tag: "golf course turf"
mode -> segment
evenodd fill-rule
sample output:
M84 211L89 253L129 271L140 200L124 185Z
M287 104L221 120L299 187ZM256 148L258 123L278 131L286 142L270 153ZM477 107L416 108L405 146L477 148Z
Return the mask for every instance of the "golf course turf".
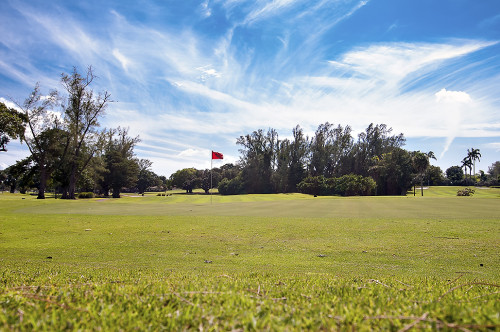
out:
M315 197L299 194L222 196L174 194L170 196L158 196L152 193L141 196L129 195L119 199L35 200L35 196L2 193L0 199L0 330L359 330L408 330L412 328L455 330L500 330L500 189L478 189L473 197L457 197L455 187L432 187L424 191L424 197Z

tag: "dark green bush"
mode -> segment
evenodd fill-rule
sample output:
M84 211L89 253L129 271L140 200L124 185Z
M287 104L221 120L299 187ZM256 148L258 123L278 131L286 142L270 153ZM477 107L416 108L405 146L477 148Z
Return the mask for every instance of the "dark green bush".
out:
M322 176L308 177L298 184L298 188L300 192L313 195L330 195L353 196L366 196L375 194L376 184L374 180L370 177L365 177L358 175L350 174L337 178L326 178Z
M244 189L245 187L243 182L241 178L237 177L230 180L226 178L223 179L219 182L218 186L218 190L221 195L236 195L244 193Z
M95 196L93 192L82 192L78 194L78 198L85 199L90 198L94 198Z

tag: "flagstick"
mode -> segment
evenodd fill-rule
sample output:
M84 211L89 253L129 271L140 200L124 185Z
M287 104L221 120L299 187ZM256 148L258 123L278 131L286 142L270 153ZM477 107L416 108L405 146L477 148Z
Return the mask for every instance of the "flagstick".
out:
M213 159L213 155L211 155L211 166L210 173L211 181L209 190L211 201L211 205L213 204L212 199L212 175ZM212 152L213 154L213 151Z

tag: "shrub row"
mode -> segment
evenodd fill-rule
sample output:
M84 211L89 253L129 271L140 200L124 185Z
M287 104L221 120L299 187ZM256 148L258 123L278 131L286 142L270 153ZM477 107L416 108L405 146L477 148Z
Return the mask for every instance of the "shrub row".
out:
M367 196L374 195L376 191L376 182L370 177L364 177L360 175L349 174L336 178L326 178L323 176L316 176L314 177L310 176L306 178L297 185L300 192L313 195L330 195L353 196Z
M94 198L95 196L93 192L82 192L78 194L78 198L84 199L89 198Z

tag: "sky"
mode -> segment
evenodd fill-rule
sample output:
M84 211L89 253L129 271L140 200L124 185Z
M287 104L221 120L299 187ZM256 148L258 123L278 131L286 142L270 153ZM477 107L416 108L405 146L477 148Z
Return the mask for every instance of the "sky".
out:
M0 101L12 106L12 101L22 102L39 82L43 94L52 89L63 90L60 79L62 73L71 73L74 66L81 74L91 65L98 78L93 86L94 91L109 91L112 100L100 125L107 128L128 127L130 136L139 136L141 141L135 149L137 157L152 160L155 173L167 176L184 167L210 168L211 150L224 153L224 161L214 161L214 166L237 162L240 155L235 139L259 129L275 128L283 139L292 136L292 128L299 124L311 138L319 125L326 122L351 126L355 137L371 123L384 124L405 135L407 150L433 151L438 159L431 163L444 169L460 164L470 148L480 149L482 157L475 169L487 171L491 164L500 159L500 1L496 0L214 0L127 0L47 1L1 0L0 5ZM8 152L0 154L0 168L4 168L29 154L26 146L13 140L8 146Z

